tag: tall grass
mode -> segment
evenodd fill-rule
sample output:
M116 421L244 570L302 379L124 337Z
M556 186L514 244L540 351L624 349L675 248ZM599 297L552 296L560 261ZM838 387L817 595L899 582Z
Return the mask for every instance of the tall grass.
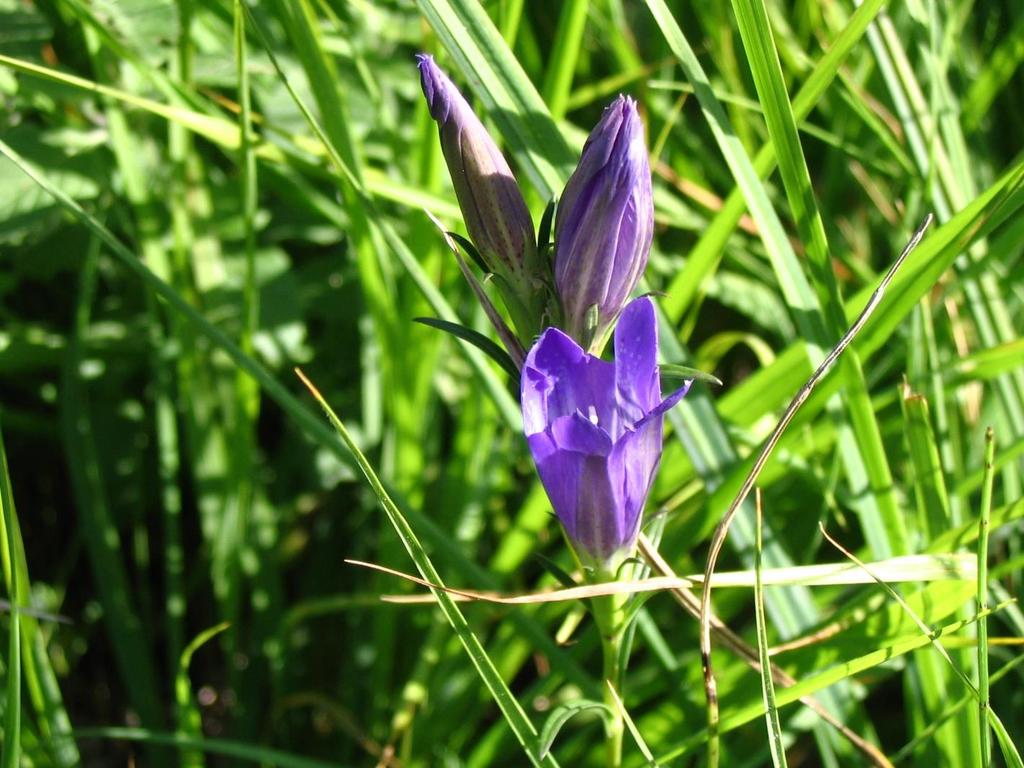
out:
M0 0L0 497L2 765L463 765L591 765L602 755L601 649L591 621L578 604L458 605L439 591L433 606L381 603L379 596L414 589L398 579L344 565L347 557L420 573L431 582L516 593L551 587L572 564L522 443L515 382L475 348L413 320L428 315L486 332L486 321L434 222L464 231L411 56L428 50L453 74L501 142L525 188L536 220L561 189L602 106L621 90L638 98L653 151L657 230L645 287L658 295L664 361L711 370L725 386L698 384L674 413L649 514L656 569L699 575L714 531L782 411L864 307L890 264L928 212L938 220L898 273L868 324L797 414L759 478L763 519L746 503L731 528L719 570L747 570L758 589L716 589L713 663L719 690L721 765L1021 765L1022 551L1024 424L1024 154L1024 15L1013 0L673 3L662 0L337 2L333 0ZM692 594L654 595L639 612L621 699L627 765L703 765L709 736ZM939 580L910 567L898 587L761 583L768 570L845 560L818 526L865 562L918 553L977 552L980 574ZM335 427L293 368L315 385Z

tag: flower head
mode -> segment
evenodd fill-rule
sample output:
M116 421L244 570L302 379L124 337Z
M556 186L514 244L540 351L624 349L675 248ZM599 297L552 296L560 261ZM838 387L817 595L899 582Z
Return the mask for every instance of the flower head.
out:
M562 306L566 331L590 350L600 350L608 333L645 269L653 234L653 209L650 168L644 138L644 130L634 101L621 95L608 107L585 144L579 164L567 184L558 205L555 227L555 281Z
M460 92L429 55L421 54L417 56L422 87L431 115L438 125L443 153L470 238L480 254L487 268L499 278L503 296L517 326L524 324L529 328L520 328L521 335L534 335L539 329L535 326L541 313L535 306L540 268L532 219L518 184L504 157L483 125Z
M690 383L662 400L657 362L657 327L652 299L643 296L626 306L615 330L615 363L609 363L587 353L572 339L556 328L548 328L530 351L522 369L521 394L525 434L539 474L554 509L576 551L593 565L606 566L632 551L637 539L642 512L661 457L664 413L684 396Z

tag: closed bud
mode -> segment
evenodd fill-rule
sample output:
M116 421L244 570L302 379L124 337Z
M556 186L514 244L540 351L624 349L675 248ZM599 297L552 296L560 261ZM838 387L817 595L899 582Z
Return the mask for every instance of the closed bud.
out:
M535 308L543 282L532 219L518 184L502 153L460 92L429 55L421 54L417 56L423 91L433 118L438 124L442 149L468 233L488 269L505 283L499 285L506 303L521 334L530 336L538 330L539 312Z
M569 335L591 350L599 351L646 267L653 234L653 206L650 168L644 138L644 131L634 100L620 95L606 110L585 144L578 166L566 186L557 210L555 229L555 281L563 312L563 326Z

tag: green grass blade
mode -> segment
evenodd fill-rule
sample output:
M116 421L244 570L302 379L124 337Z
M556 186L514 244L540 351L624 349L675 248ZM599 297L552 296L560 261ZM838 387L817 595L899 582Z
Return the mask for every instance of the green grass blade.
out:
M931 103L926 97L905 49L902 38L891 19L884 16L876 27L869 30L868 39L907 136L920 176L927 181L930 198L941 220L950 219L957 211L962 211L976 193L976 180L967 166L965 144L958 120L951 120L946 116L957 113L957 106L948 98L949 88L945 72L934 66L929 67L935 94ZM966 306L974 320L981 343L989 347L1016 337L1002 289L992 274L983 274L977 279L964 274L963 289L968 299ZM1024 372L1017 370L996 380L995 388L1014 437L1024 434ZM987 255L987 244L980 239L970 251L960 255L957 261L957 268L962 272ZM1008 468L1007 481L1018 489L1021 481L1014 466Z
M464 616L450 596L442 590L433 590L439 607L452 627L483 682L491 694L530 761L535 765L557 766L552 756L544 753L536 731L520 705L498 673L491 659L466 621ZM313 386L303 378L342 440L351 452L421 576L432 584L443 585L440 577L407 520L385 489L373 468L352 439L350 433Z
M168 304L200 333L225 352L236 365L257 380L265 392L292 418L319 441L334 452L344 463L351 464L353 460L344 447L311 411L303 405L255 359L247 355L223 332L203 316L125 247L106 227L46 178L41 172L34 168L0 138L0 152L10 160L73 215L102 241L123 266L136 275L147 287Z
M734 0L733 4L755 84L763 110L792 216L810 257L811 273L826 331L821 340L838 338L846 329L843 302L832 266L831 256L823 222L798 134L796 118L789 100L764 0ZM864 508L864 522L875 556L908 551L894 489L893 479L879 427L874 415L859 358L853 353L844 355L840 365L845 380L845 400L853 431L853 445L843 430L841 440L846 444L841 449L851 477L864 476L874 496L874 509ZM790 260L791 269L799 268Z
M982 123L998 93L1009 84L1014 74L1024 63L1024 16L1018 16L1016 22L997 47L989 52L984 62L982 71L972 79L962 107L964 131L970 134Z
M707 75L682 31L663 0L645 0L652 15L690 82L721 153L733 176L759 229L782 291L802 333L814 350L811 355L813 363L825 357L827 343L816 300L801 270L769 197L722 105L715 95Z
M692 251L686 265L672 281L666 291L667 295L663 303L666 313L676 321L691 303L706 276L712 271L723 253L726 241L735 230L746 208L744 192L738 187L730 193L722 207ZM833 81L841 65L865 33L869 25L885 4L885 0L868 0L860 5L847 24L814 68L792 102L792 110L796 121L805 119ZM776 165L775 144L767 143L754 160L755 169L761 178L765 178Z
M795 685L777 692L776 705L782 707L795 702L802 696L812 694L839 681L847 679L946 637L956 634L973 623L974 618L949 624L925 634L917 633L870 652L839 663L831 668L804 678ZM723 716L720 730L725 733L764 715L763 704L738 708ZM691 751L705 742L708 737L706 730L685 738L679 745L657 758L659 762L668 762ZM998 610L1003 606L998 606L993 610Z
M572 80L576 67L586 22L589 0L566 0L562 4L557 28L554 38L554 47L551 53L542 89L542 95L553 118L557 120L564 118L566 112L568 97L572 87Z
M250 15L250 20L260 37L271 61L287 90L310 127L317 136L334 165L342 182L358 196L366 215L365 223L379 234L413 280L417 288L442 320L452 323L459 323L457 316L409 248L395 230L378 211L374 202L359 178L292 86L261 29ZM505 420L512 428L519 431L521 423L517 405L486 362L484 356L468 342L461 342L471 364L494 401Z
M182 125L191 131L225 147L237 148L239 139L237 130L228 120L200 113L181 106L164 104L121 90L36 64L0 54L0 63L16 70L108 97L161 116L170 122Z
M988 426L985 435L984 470L985 474L978 523L977 565L978 569L977 591L976 600L978 614L986 614L988 607L988 553L994 474L995 450L995 441L993 428ZM979 735L980 741L979 747L981 766L991 766L991 740L988 728L990 704L989 653L987 616L978 620L978 641L977 654L978 676L978 704L981 727Z
M1024 207L1024 162L1019 162L948 221L934 231L907 259L905 266L894 279L890 291L890 297L869 320L854 345L865 356L882 346L893 334L897 327L926 293L964 250ZM848 314L856 313L865 304L874 288L869 284L847 303Z
M0 519L0 561L3 571L3 576L10 604L8 624L8 651L5 675L6 700L4 716L4 738L0 756L0 764L5 768L17 768L21 763L21 688L22 684L21 667L21 629L20 618L21 592L26 590L19 589L15 543L15 511L6 454L2 434L0 432Z
M106 630L112 644L119 670L141 719L147 726L160 727L165 719L160 700L158 677L146 628L140 618L122 550L122 537L112 513L98 455L94 425L80 371L85 355L84 344L96 291L98 250L95 240L82 269L73 329L62 371L62 425L77 508L84 521L82 527L93 576L106 613Z
M757 489L755 547L755 583L754 592L757 644L761 682L770 751L774 768L785 768L787 764L783 734L775 699L775 691L772 670L772 661L769 655L767 629L765 617L762 577L762 519L760 499L760 491Z
M949 527L952 522L949 499L943 476L938 447L932 427L928 400L923 396L915 393L907 387L901 398L907 441L914 473L914 485L917 501L918 514L917 529L926 540L931 540Z
M182 649L177 665L174 681L174 695L178 715L175 736L201 741L203 736L202 718L194 699L189 671L193 655L203 645L211 639L229 628L229 624L225 622L202 631ZM193 766L200 767L204 764L202 752L197 749L182 749L180 762L182 766Z
M341 768L341 764L302 757L279 750L234 740L213 738L197 738L140 728L118 727L84 728L75 730L75 737L80 740L104 740L138 742L146 745L166 747L183 751L198 751L212 755L219 755L241 761L280 768Z
M31 613L17 610L29 606L31 598L30 579L14 501L13 492L2 434L0 434L0 554L0 569L11 605L8 625L13 636L9 638L9 655L5 672L7 702L3 711L6 733L13 735L0 752L3 761L26 755L34 742L41 741L49 764L65 768L80 765L80 757L70 734L71 728L46 643L37 621ZM27 689L29 701L36 715L34 731L26 718L22 684ZM20 758L14 765L22 765Z
M995 712L990 710L989 713L989 722L995 734L1008 768L1024 768L1024 759L1021 755L1017 746L1008 732L1005 726Z

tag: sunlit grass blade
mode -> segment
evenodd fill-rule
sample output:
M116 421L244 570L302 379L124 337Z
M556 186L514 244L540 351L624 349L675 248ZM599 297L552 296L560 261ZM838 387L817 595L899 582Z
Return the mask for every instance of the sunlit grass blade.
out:
M820 340L835 339L842 335L845 325L844 305L832 264L832 257L797 128L796 120L787 93L764 0L734 0L733 4L753 77L777 159L779 170L792 216L809 257L810 270L825 331ZM851 478L863 477L873 503L861 504L858 510L875 557L907 552L891 471L882 437L870 400L860 360L855 352L844 356L838 374L844 378L844 399L852 430L852 441L847 430L840 432L841 452ZM791 259L791 268L798 268Z
M966 163L965 143L959 120L949 120L946 116L957 112L957 105L951 102L946 72L933 66L929 68L935 80L929 101L907 53L904 41L890 18L883 17L877 26L869 30L868 39L889 93L895 104L921 178L928 179L928 193L940 220L948 219L964 209L976 194L976 182ZM976 278L967 273L969 267L986 256L988 249L985 240L979 239L970 250L959 255L955 266L964 274L962 282L966 299L965 308L973 318L982 344L989 347L1010 340L1016 336L1002 289L992 274L986 273ZM993 385L1014 438L1024 433L1024 372L1017 370L998 379ZM1018 488L1021 482L1016 466L1012 465L1006 469L1008 482Z
M746 208L744 191L738 186L728 196L721 210L715 217L693 250L685 268L673 279L667 290L667 296L664 303L666 312L673 320L677 320L698 292L703 281L714 269L723 252L726 241L735 229ZM846 58L865 33L868 26L884 5L884 0L869 0L861 4L813 70L792 102L792 111L796 120L803 120L822 97ZM753 160L757 172L764 179L777 162L774 143L767 143Z
M762 541L762 517L761 494L759 488L756 492L755 575L754 597L757 637L757 644L761 682L770 752L775 768L784 768L787 764L785 752L784 738L775 701L775 690L771 667L764 607L761 563Z
M549 754L543 754L537 732L516 699L498 674L489 656L450 596L442 590L435 590L438 605L465 649L470 659L532 763L536 765L557 765ZM422 577L433 584L442 585L441 579L410 525L385 489L373 468L352 439L348 431L316 389L300 372L300 377L323 409L331 423L353 456Z
M892 754L893 764L899 764L933 738L935 733L941 726L958 712L970 705L978 704L978 701L973 694L969 692L947 707L929 726L896 752ZM1024 664L1024 655L1019 655L1009 661L990 677L990 684L996 684L1022 664ZM1013 763L1011 758L1007 763ZM1004 754L1010 754L1009 750Z
M978 573L976 602L978 613L986 613L988 606L988 553L994 474L995 444L994 429L988 426L985 435L984 470L985 478L982 487L982 495L978 521L977 565ZM990 706L990 693L988 633L987 618L980 618L978 624L978 641L977 654L978 676L978 709L981 726L979 736L980 742L979 746L981 765L988 767L991 763L991 742L988 724L988 714Z
M589 0L566 0L561 7L555 39L555 47L551 54L542 89L542 95L554 120L564 118L567 108L567 102L579 54L586 22Z
M190 130L228 148L237 148L239 140L238 131L228 120L203 114L181 106L164 104L109 86L45 67L31 62L22 61L0 53L0 63L17 70L79 88L86 91L109 97L158 115L172 122L185 126Z

